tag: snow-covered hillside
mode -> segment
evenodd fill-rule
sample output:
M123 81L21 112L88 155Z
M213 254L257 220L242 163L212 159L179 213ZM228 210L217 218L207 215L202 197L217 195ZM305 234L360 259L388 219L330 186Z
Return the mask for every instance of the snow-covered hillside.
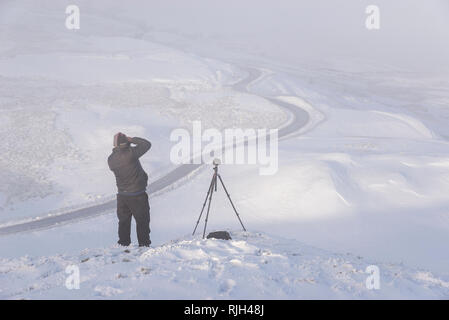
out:
M38 258L24 257L17 259L0 259L0 298L5 299L105 299L229 299L375 299L386 298L415 299L448 298L449 280L436 276L430 272L408 268L402 265L388 264L379 264L382 278L381 290L369 290L366 284L369 274L366 269L374 262L351 254L336 254L301 244L294 240L275 237L262 233L232 232L230 241L186 237L149 249L134 247L127 249L117 246L104 249L87 249L76 255L63 254ZM71 272L66 272L66 268L73 265L79 266L80 283L78 289L68 290L65 286Z
M203 166L150 196L152 249L117 248L117 218L113 210L41 229L4 235L0 231L0 298L218 298L369 298L449 298L449 61L447 3L431 0L426 7L408 5L416 0L378 1L382 11L382 28L376 33L364 29L365 7L357 0L338 5L331 1L287 1L280 7L269 1L227 1L215 5L201 1L142 1L79 0L82 28L70 31L64 26L66 1L46 0L0 1L0 229L27 221L34 222L115 200L116 185L106 161L112 147L112 137L117 131L150 139L153 148L141 160L153 183L176 168L169 158L172 129L180 128L192 129L192 121L201 121L203 128L295 128L279 139L279 168L275 175L261 176L257 165L221 165L219 170L249 233L238 232L239 224L222 189L214 195L208 229L232 229L233 241L204 240L189 236L198 217L212 174L211 166ZM81 275L81 290L68 290L65 286L67 265L78 265ZM366 289L367 267L374 264L380 271L380 290ZM305 116L299 119L287 108L293 108Z
M207 59L134 37L140 26L120 25L119 30L109 30L110 19L98 15L89 24L88 31L69 32L55 13L62 12L65 18L65 7L64 3L26 1L22 3L7 2L0 4L5 18L1 36L0 67L0 107L2 111L0 131L3 155L0 159L0 223L5 224L57 212L64 208L107 201L115 192L114 180L105 161L112 148L112 135L120 130L132 136L147 136L153 144L151 161L143 160L153 180L174 167L169 158L171 143L169 139L171 130L180 127L189 127L192 120L201 120L204 128L212 127L220 129L234 125L240 127L276 127L286 121L286 114L264 99L232 90L229 86L243 76L244 72L227 63L212 59ZM13 17L27 17L12 21Z

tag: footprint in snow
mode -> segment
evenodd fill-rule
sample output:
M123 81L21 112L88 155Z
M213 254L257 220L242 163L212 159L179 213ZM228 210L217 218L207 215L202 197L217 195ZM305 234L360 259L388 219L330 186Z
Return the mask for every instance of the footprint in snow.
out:
M229 294L229 292L233 289L236 284L237 283L233 280L231 279L227 279L221 283L219 287L219 293L222 294Z
M99 295L105 297L110 297L119 294L123 293L123 291L117 288L115 288L108 286L96 286L94 290Z

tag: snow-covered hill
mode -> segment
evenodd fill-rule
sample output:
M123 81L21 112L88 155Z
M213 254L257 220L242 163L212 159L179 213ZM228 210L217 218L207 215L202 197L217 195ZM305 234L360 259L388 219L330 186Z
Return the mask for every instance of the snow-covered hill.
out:
M328 298L337 299L350 298L361 299L402 298L449 299L449 279L440 277L427 271L408 268L403 265L381 264L350 254L335 254L308 246L291 239L286 239L262 233L232 232L230 241L187 237L148 249L133 247L127 249L117 246L104 249L87 249L76 255L59 255L36 258L0 259L0 299L102 299L255 299L323 299ZM380 289L368 289L366 283L369 275L366 268L376 264L380 271ZM79 268L80 280L79 289L67 290L66 282L72 274L68 266L75 266Z
M86 208L115 198L116 186L105 160L111 151L113 134L119 131L148 138L154 146L141 160L152 182L175 167L168 157L173 143L168 139L173 129L191 127L192 121L201 121L204 128L277 128L292 122L290 115L273 101L290 103L309 115L302 129L279 140L279 170L273 176L260 176L256 165L220 165L221 174L250 233L233 232L234 241L226 242L179 236L191 233L213 172L206 166L150 198L152 249L112 247L117 240L117 220L114 209L92 218L37 231L0 236L0 298L448 298L449 256L449 60L447 3L435 0L414 6L420 0L377 0L382 11L382 29L373 32L364 29L365 9L359 0L346 1L344 6L333 1L290 0L282 3L256 0L215 2L170 0L162 1L77 0L81 13L81 29L72 31L65 27L67 1L45 0L0 0L0 215L0 227L60 214L75 208ZM210 229L238 228L224 192L218 192L212 203ZM81 290L66 290L67 265L80 266ZM379 266L381 290L368 290L365 285L367 266ZM261 76L247 83L248 70L257 70ZM244 91L234 86L242 80Z

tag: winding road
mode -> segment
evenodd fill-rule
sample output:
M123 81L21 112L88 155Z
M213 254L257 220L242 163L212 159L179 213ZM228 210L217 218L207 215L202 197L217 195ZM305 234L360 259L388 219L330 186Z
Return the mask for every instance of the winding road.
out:
M87 218L110 212L116 210L116 200L112 200L101 204L96 204L89 207L78 209L61 214L39 218L35 220L19 223L2 227L0 227L0 236L8 235L53 227L71 222L75 222ZM291 118L287 125L278 130L278 136L279 139L295 132L302 128L309 121L309 116L307 112L295 105L281 101L275 98L266 96L261 96L264 98L286 110L291 114ZM203 164L185 164L177 167L162 177L149 184L148 189L148 194L154 194L171 185L198 169ZM251 83L262 77L262 72L255 68L243 68L249 75L231 86L235 90L244 93L251 93L248 88Z

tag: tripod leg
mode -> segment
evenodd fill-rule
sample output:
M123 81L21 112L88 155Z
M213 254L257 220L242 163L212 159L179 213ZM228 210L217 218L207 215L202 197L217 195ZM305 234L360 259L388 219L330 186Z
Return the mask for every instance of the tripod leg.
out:
M246 229L243 224L239 215L231 199L230 195L227 190L221 177L219 174L217 174L228 198L237 217L244 231L246 231Z
M202 207L201 212L197 221L196 225L192 234L192 237L195 233L201 218L203 212L208 198L210 194L212 191L213 187L214 177L213 177L210 184L207 194Z
M215 173L212 180L211 191L209 198L209 200L206 217L205 219L205 223L203 233L203 238L204 240L205 236L207 226L208 218L210 210L210 208L213 192L214 185L216 185L216 178L217 174Z

